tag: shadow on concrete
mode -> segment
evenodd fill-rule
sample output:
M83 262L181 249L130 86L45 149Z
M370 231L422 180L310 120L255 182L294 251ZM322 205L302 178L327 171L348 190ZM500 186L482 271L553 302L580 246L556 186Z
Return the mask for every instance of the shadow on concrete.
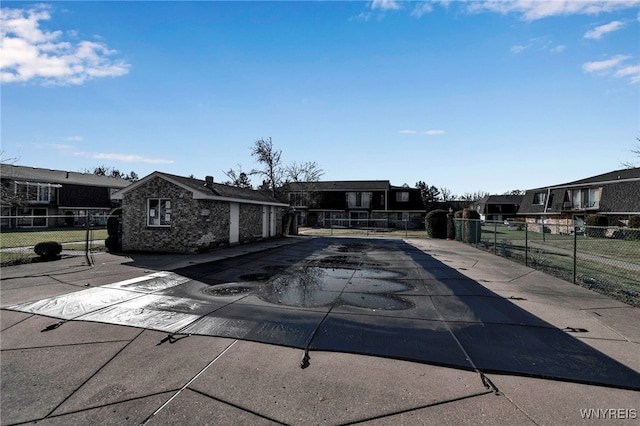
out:
M305 353L302 366L312 365L311 351L334 351L386 357L489 373L511 374L630 389L640 390L640 374L517 306L420 250L400 240L317 238L290 245L178 269L41 301L13 306L9 309L68 319L94 321L154 329L178 335L192 334L235 338L302 349Z

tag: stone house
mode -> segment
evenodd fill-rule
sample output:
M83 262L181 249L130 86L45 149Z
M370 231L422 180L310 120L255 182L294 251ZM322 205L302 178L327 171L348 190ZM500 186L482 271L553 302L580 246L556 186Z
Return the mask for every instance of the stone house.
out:
M609 226L625 226L632 215L640 215L640 168L630 168L610 172L567 183L527 190L517 215L531 225L529 229L536 230L543 230L548 233L571 234L575 228L584 226L586 216L594 214L605 215L608 219Z
M173 175L156 171L114 194L112 198L122 202L121 232L121 245L123 251L140 251L185 253L203 251L226 245L250 242L262 239L282 236L282 221L284 208L289 206L262 192L250 189L239 188L213 182L213 177L208 177L204 180Z

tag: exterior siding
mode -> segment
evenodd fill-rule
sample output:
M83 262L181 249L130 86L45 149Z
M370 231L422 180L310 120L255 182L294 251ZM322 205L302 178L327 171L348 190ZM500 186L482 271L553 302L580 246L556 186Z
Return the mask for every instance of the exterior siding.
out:
M315 182L308 185L314 189L307 192L312 195L308 197L310 201L297 203L305 197L304 188L308 183L302 183L295 185L290 189L291 199L297 202L293 204L300 212L298 224L304 226L374 226L380 228L397 228L404 229L406 223L402 220L398 220L398 214L404 214L409 220L408 225L409 229L418 229L424 227L424 216L426 212L419 189L391 186L388 181L330 181L326 182ZM371 193L370 204L349 205L348 193ZM402 192L408 193L408 198L403 201L398 201L396 195Z
M122 250L127 251L190 253L209 250L229 244L230 230L230 203L226 201L193 199L193 193L160 177L155 177L143 185L130 189L123 197L122 236ZM240 221L239 225L240 243L255 241L262 237L263 205L240 203ZM171 199L171 225L167 227L147 227L147 202L149 198ZM276 208L277 237L282 235L282 208Z
M582 226L589 215L599 214L607 216L609 226L625 226L630 216L640 214L640 168L616 171L553 187L540 188L527 191L518 215L525 218L528 223L538 225L529 229L541 231L543 222L545 232L554 233L570 233L573 226ZM543 204L537 203L541 198L535 195L543 193L547 196ZM600 194L598 199L592 199L590 195L592 191Z
M248 242L257 240L262 238L263 224L263 207L260 205L240 204L240 242Z

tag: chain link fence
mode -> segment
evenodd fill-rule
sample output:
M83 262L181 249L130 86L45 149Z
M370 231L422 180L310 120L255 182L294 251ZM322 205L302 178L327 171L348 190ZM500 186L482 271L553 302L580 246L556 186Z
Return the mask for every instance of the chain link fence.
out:
M325 236L382 236L390 238L425 237L426 233L423 226L416 230L414 224L411 220L403 219L379 219L363 218L359 219L353 218L325 218L319 227L300 227L298 231L302 235Z
M521 263L635 306L640 306L640 229L621 227L604 227L586 226L578 227L562 225L544 225L515 221L496 222L467 219L454 219L456 239L463 242Z
M90 216L71 217L67 216L0 216L0 265L5 266L35 261L41 258L34 250L39 243L55 242L62 246L61 256L65 257L76 256L86 256L90 262L90 255L95 252L105 250L104 242L107 237L107 230L104 221L96 221Z

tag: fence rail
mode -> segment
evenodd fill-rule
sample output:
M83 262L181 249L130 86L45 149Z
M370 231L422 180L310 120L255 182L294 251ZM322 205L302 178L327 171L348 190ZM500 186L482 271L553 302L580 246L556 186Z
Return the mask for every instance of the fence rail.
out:
M29 262L39 258L34 249L37 244L45 242L56 242L61 244L62 248L61 256L84 256L88 258L93 253L105 249L104 241L107 236L106 228L101 221L93 221L91 216L82 217L70 223L67 216L0 216L0 264L3 266Z
M407 235L409 228L409 220L396 220L382 219L360 218L325 218L322 222L324 231L329 235L360 234L367 235L377 233L401 232Z
M497 255L518 261L569 281L608 295L636 306L640 306L640 229L621 227L607 227L585 226L580 227L531 224L523 222L510 222L484 221L469 219L454 219L456 239L481 249L490 251Z

